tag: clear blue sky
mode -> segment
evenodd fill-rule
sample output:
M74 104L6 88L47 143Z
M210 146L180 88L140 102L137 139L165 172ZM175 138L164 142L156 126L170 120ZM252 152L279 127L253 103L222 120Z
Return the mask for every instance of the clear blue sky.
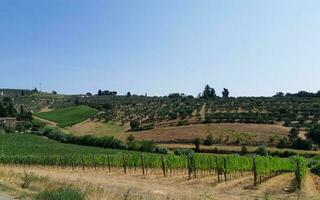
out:
M41 83L44 90L49 91L56 90L61 93L73 93L96 92L99 88L113 90L123 93L130 91L138 94L163 95L173 92L182 92L195 95L200 92L207 83L213 86L219 94L223 87L229 88L232 96L249 96L272 95L278 91L289 92L304 90L315 92L320 90L320 1L316 0L205 0L0 0L0 88L34 88Z

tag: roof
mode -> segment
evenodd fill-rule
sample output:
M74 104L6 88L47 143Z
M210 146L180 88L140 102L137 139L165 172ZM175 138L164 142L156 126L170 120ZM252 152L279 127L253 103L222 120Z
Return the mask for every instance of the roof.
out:
M7 119L11 120L9 119L13 120L16 120L16 117L0 117L0 120L9 120Z

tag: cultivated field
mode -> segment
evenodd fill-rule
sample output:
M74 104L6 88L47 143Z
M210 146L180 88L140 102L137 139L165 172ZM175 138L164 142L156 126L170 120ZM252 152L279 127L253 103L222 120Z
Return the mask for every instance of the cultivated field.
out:
M70 144L65 144L37 136L28 134L5 134L1 133L0 136L0 155L13 156L17 155L24 156L53 156L58 155L56 156L67 155L75 155L83 156L81 155L103 154L113 154L123 152L119 150L114 150L94 147L90 147Z
M71 126L75 124L79 123L91 117L95 116L98 112L97 110L92 108L88 106L82 106L84 105L80 106L76 106L63 108L54 110L47 112L42 112L34 114L35 116L48 120L53 121L57 123L59 127L64 127Z
M220 143L227 144L244 144L249 145L270 144L270 138L272 138L275 145L280 138L288 135L290 129L279 125L251 124L229 123L219 123L217 124L200 124L194 125L173 127L163 128L158 128L150 130L134 133L134 136L139 140L153 140L160 143L166 142L175 143L186 142L190 143L194 138L199 137L204 139L209 133L213 133L214 139Z

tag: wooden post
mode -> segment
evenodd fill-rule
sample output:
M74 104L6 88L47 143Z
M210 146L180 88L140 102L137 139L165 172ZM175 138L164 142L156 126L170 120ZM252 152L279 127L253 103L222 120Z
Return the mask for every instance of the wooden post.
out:
M254 186L257 186L257 176L256 161L254 157L253 159L253 167L252 171L253 169L254 181Z
M224 178L226 182L227 180L227 161L225 157L224 159Z
M84 158L82 156L82 169L85 170Z
M219 166L218 157L216 157L216 169L218 177L218 182L220 183L221 182L220 177L220 170Z
M73 157L71 157L71 160L72 170L74 170L74 164Z
M300 165L300 160L298 158L296 164L297 164L296 171L296 178L298 183L298 187L299 191L301 188L301 184L302 180L301 182L300 169L301 166Z
M145 169L144 162L143 155L141 155L141 162L142 172L144 176L145 174Z
M192 169L191 162L191 158L189 155L187 158L187 163L188 171L189 179L191 179Z
M93 156L94 166L95 170L97 170L97 165L96 161L95 156Z
M110 158L108 154L107 156L107 160L109 173L111 173L111 171Z
M166 177L166 168L164 160L164 158L165 157L161 156L162 164L162 168L164 177Z
M122 155L123 159L123 164L124 172L126 175L127 172L126 165L126 161L123 153Z

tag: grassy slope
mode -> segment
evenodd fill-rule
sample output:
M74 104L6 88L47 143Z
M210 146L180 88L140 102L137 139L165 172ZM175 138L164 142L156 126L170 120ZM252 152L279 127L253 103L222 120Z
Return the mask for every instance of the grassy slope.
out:
M83 121L95 115L98 111L96 109L90 108L92 107L81 105L83 106L74 106L55 110L47 112L37 113L36 112L35 116L48 120L52 121L57 122L59 127L64 127L71 126L78 123Z
M129 128L124 126L119 125L119 123L111 122L105 123L88 120L83 122L82 122L75 125L66 129L69 132L75 135L81 136L82 135L86 135L105 136L113 136L117 138L120 138L125 139L127 135L124 130Z
M59 143L55 141L50 140L38 136L27 134L18 134L14 133L10 134L0 133L0 154L13 155L43 156L48 155L61 155L70 154L75 155L98 154L111 154L118 153L123 152L119 150L115 150L93 147L89 147L77 145Z

